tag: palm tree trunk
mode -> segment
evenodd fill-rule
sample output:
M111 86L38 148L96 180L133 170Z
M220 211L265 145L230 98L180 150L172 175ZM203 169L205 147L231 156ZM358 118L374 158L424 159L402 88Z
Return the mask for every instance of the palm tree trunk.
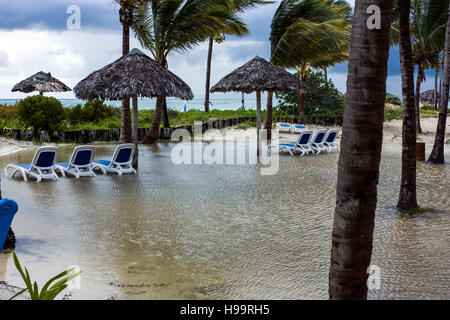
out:
M400 34L400 40L399 44L400 50L400 57L402 73L403 109L403 139L402 162L402 173L400 193L397 208L400 210L407 211L418 207L417 201L416 182L416 130L414 84L414 66L412 56L412 49L411 44L409 23L410 9L410 0L399 0L398 4L399 12Z
M305 90L306 89L302 88L300 90L300 95L299 112L299 116L298 123L301 124L305 124Z
M421 66L419 64L419 67L416 84L415 104L416 122L416 129L418 133L422 133L422 130L420 122L420 96L421 84L423 81L422 75L423 71Z
M135 145L136 149L134 155L132 164L135 169L138 169L138 159L139 155L138 144L138 130L139 126L138 113L138 97L137 95L133 97L133 110L132 117L133 115L132 124L132 140Z
M157 97L155 113L152 125L149 131L145 137L143 141L143 144L153 144L158 140L159 136L160 127L161 115L162 111L163 97L159 96L161 97Z
M436 67L435 70L435 85L434 98L434 102L435 110L439 109L438 108L438 67Z
M443 78L443 82L441 90L441 94L440 111L439 115L435 141L433 149L431 154L428 160L428 163L437 164L444 164L445 161L444 156L444 149L446 125L448 108L449 85L450 71L450 14L447 27L447 32L445 46L444 59ZM449 15L450 13L450 6L449 8Z
M267 132L267 140L271 140L272 127L273 117L273 91L268 91L267 97L268 95L267 102L265 128Z
M346 103L342 133L341 148L338 171L337 196L332 237L331 264L329 276L329 299L367 299L367 272L371 259L376 206L383 133L384 111L386 92L387 65L389 53L391 17L393 0L356 0L355 5L348 72ZM381 30L370 30L367 26L367 8L371 5L376 5L381 8Z
M131 121L130 106L130 101L129 97L122 101L122 110L121 125L120 142L125 143L132 142ZM123 26L123 42L122 46L123 52L123 56L129 53L130 49L129 39L130 35L130 26L126 22L122 22Z
M326 82L328 82L328 79L327 68L324 68L324 74Z
M210 97L210 83L211 73L212 53L213 49L214 37L210 35L209 41L209 45L207 63L206 80L205 101L205 113L209 113Z
M166 97L163 97L162 106L162 112L164 128L170 128L170 124L168 116L167 105Z

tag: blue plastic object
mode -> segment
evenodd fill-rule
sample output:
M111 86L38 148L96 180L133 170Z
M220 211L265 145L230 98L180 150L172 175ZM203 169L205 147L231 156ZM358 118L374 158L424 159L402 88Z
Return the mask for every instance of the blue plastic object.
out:
M15 215L18 210L18 205L15 201L8 199L0 200L0 253L3 248L13 219Z

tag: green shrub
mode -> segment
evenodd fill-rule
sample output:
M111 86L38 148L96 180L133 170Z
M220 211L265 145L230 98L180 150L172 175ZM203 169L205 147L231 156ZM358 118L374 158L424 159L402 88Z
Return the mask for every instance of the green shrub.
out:
M17 106L18 108L18 113L21 120L26 126L33 127L34 130L46 130L50 131L52 126L56 126L62 122L65 118L64 109L60 101L52 97L46 97L42 95L37 95L35 96L27 97L19 102Z
M69 121L74 122L89 122L98 123L108 118L115 116L120 116L120 109L112 107L105 105L102 100L92 100L94 101L89 101L83 106L79 104L72 108L66 108L66 116Z
M402 100L398 97L392 94L389 94L389 92L386 96L386 103L392 104L394 105L401 106L402 104Z
M315 123L332 124L336 123L341 124L345 106L344 97L334 86L331 80L326 80L323 72L310 70L307 75L305 95L305 116L308 123ZM289 117L297 117L300 97L297 90L277 95L279 102L278 106L273 109L282 116Z

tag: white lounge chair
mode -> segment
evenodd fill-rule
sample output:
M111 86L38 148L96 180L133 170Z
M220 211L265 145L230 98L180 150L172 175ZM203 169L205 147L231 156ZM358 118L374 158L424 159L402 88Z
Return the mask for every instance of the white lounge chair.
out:
M28 176L35 178L39 183L43 179L50 179L59 180L58 176L55 171L56 167L56 163L59 153L59 149L56 147L39 147L36 152L31 163L27 164L8 164L5 168L5 175L13 178L17 172L21 172L23 177L24 181L28 181ZM12 174L9 175L9 169L13 170Z
M293 155L297 151L301 153L301 157L308 153L315 153L311 148L310 143L312 136L312 131L305 131L301 132L297 141L290 143L281 143L277 145L269 145L268 147L269 151L274 152L281 152L286 151Z
M291 124L287 123L281 123L281 122L276 124L276 128L280 131L278 132L283 132L290 133L291 131Z
M324 144L327 134L328 131L324 129L322 130L317 130L315 134L311 141L311 148L316 152L314 153L319 154L323 151L325 151L328 149L327 148Z
M291 126L291 133L294 134L299 133L308 129L307 128L305 125L301 124L294 124L292 125Z
M116 173L119 175L130 173L137 173L135 169L132 167L132 163L133 157L135 150L135 144L122 144L117 146L114 153L111 161L103 160L98 160L94 161L93 166L93 170L101 170L104 174L111 173Z
M93 170L93 164L95 153L95 146L80 146L75 148L69 161L70 162L57 163L57 168L65 178L66 174L75 176L78 180L81 177L85 177L87 176L92 177L96 176Z
M340 131L336 129L332 129L328 131L324 144L328 152L332 152L334 150L339 151L339 147L337 146L335 142L338 136L339 132Z

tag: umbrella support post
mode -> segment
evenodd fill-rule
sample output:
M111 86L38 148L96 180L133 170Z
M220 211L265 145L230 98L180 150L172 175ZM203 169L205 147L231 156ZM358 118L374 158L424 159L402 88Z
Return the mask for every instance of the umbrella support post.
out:
M261 139L260 135L261 125L261 91L257 91L256 93L257 105L257 152L258 162L260 161L261 151Z

